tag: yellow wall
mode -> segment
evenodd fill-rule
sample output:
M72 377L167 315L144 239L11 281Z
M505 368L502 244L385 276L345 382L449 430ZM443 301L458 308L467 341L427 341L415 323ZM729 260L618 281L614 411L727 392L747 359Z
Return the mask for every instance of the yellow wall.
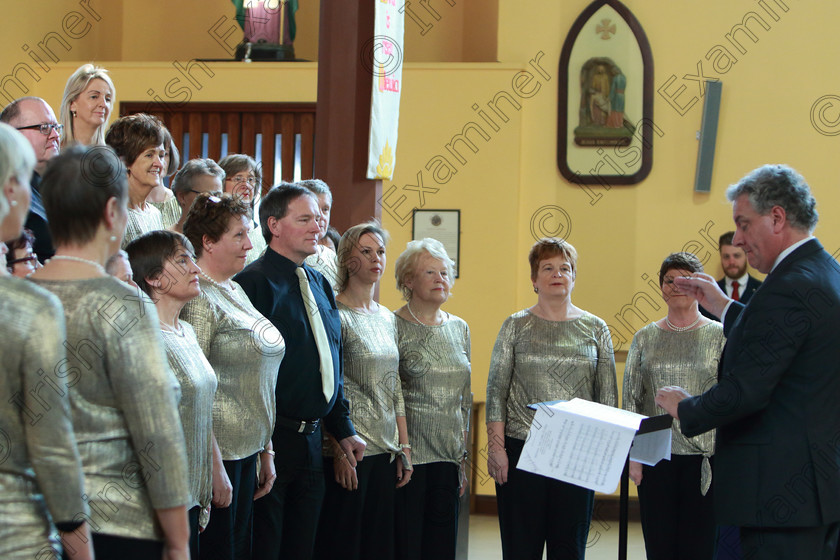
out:
M625 2L643 24L654 54L656 88L673 75L687 87L680 104L697 95L697 84L681 77L695 73L700 59L706 76L719 76L724 84L712 193L694 194L693 184L702 101L681 116L659 95L655 95L654 120L664 135L655 139L653 169L643 184L596 190L598 200L562 179L556 168L557 66L565 34L587 1L533 3L508 0L448 3L432 1L442 18L423 36L415 24L406 21L406 55L396 176L383 187L410 197L396 212L403 215L413 206L421 206L416 193L402 188L415 184L419 170L426 186L440 189L426 195L425 208L462 210L461 271L448 310L466 319L472 328L473 382L476 401L483 401L491 347L504 317L535 302L528 277L527 250L533 242L530 218L543 207L560 206L571 220L569 239L581 254L574 303L604 318L613 327L617 348L626 350L633 330L664 314L662 303L641 275L654 275L662 258L671 251L692 248L711 262L707 271L720 276L714 245L699 232L705 229L713 240L731 227L730 209L724 198L725 187L756 166L769 162L786 162L803 172L818 199L822 221L816 232L832 254L840 247L835 208L838 204L835 137L820 134L811 123L812 104L823 96L840 94L830 69L830 53L840 52L840 35L818 31L813 22L831 21L840 15L840 4L762 0L780 19L774 22L758 2ZM83 61L94 59L111 69L120 101L150 100L147 89L158 91L177 73L171 61L226 56L225 51L208 33L216 21L234 15L227 0L173 2L128 0L118 3L89 0L102 18L83 39L66 39L73 48L36 83L24 75L25 84L57 108L65 79ZM318 64L210 63L211 78L197 70L202 87L193 89L193 101L315 101ZM11 3L3 10L11 18L1 43L0 80L19 62L31 62L20 45L38 43L50 31L60 32L63 15L69 10L83 11L78 2L51 0L50 5ZM482 123L470 105L484 106L500 92L511 92L511 79L523 68L534 74L540 89L516 111L503 105L510 118L485 141L470 133L479 150L474 154L460 146L466 164L456 163L444 146L470 122ZM302 1L299 18L302 31L297 56L316 61L317 2ZM738 53L724 38L749 10L763 16L770 30L751 25L759 42L743 41L746 54ZM411 227L385 212L384 221L392 236L391 263L411 237ZM447 155L458 173L439 186L425 167L435 155ZM717 44L726 44L739 60L723 75L704 56ZM829 121L839 118L840 98L825 110L821 129L839 132ZM382 302L393 309L401 304L390 278L382 288ZM548 79L539 76L527 63L541 52ZM624 327L615 316L623 310L628 326ZM634 297L641 316L632 316ZM656 311L640 297L661 308Z

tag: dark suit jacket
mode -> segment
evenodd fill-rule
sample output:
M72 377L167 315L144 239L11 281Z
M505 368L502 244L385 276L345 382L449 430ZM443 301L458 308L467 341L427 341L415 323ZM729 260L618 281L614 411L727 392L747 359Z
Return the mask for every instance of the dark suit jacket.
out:
M38 260L42 263L53 256L55 252L49 227L46 213L42 204L39 189L42 178L36 173L34 173L30 183L31 187L31 199L30 210L27 216L24 226L32 231L35 238L33 252L37 253Z
M840 520L840 310L840 266L813 238L788 255L768 277L746 306L733 302L723 322L727 341L721 360L718 383L705 393L682 401L678 409L682 433L692 436L718 428L714 464L714 494L716 521L720 524L767 527L802 527L822 525Z
M746 287L742 291L740 295L739 300L742 304L746 305L754 293L762 283L761 281L749 275ZM699 308L700 313L706 317L715 320L720 320L701 306ZM725 277L717 281L718 286L726 293L726 288Z

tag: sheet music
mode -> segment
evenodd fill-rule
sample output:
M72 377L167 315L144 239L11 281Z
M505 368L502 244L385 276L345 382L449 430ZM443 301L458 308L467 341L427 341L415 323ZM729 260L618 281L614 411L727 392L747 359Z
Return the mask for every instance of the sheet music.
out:
M629 451L637 430L645 416L580 399L548 406L540 405L537 410L517 467L523 470L557 479L601 492L612 493L616 489ZM668 446L670 452L670 431L666 430Z

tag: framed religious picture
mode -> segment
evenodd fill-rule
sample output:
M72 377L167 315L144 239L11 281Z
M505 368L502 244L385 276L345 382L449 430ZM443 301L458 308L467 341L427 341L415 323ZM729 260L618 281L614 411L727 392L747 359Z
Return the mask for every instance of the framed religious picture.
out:
M640 183L648 174L652 166L653 134L664 135L653 121L653 58L645 33L635 16L619 0L596 0L587 7L572 25L563 47L559 63L558 150L558 168L565 179L579 185L601 184L605 186Z

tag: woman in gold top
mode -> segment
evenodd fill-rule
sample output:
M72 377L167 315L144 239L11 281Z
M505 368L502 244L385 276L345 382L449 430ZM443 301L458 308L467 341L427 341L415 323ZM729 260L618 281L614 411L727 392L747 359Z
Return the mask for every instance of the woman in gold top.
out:
M694 394L700 394L717 379L717 367L725 341L722 325L701 315L696 300L681 291L674 282L674 278L704 271L702 265L694 254L682 252L669 255L662 263L659 274L660 285L668 310L666 317L646 326L635 334L628 354L623 385L623 408L649 416L662 413L653 400L657 390L664 386L679 385ZM714 431L690 438L683 436L675 419L672 429L672 453L670 461L662 461L653 467L630 461L630 476L637 485L647 557L652 560L665 559L712 560L715 548L715 525L713 517L710 458L714 450Z
M0 520L0 557L10 560L55 559L61 555L53 524L60 530L66 557L74 560L92 558L88 522L76 518L90 513L82 497L84 493L82 467L70 419L67 379L59 375L66 358L63 343L66 338L64 318L60 302L55 296L29 282L11 276L0 266L0 358L0 392L7 401L0 411ZM7 124L0 124L0 239L10 239L20 235L30 204L30 179L35 163L35 154L26 138ZM0 242L0 258L6 247Z
M239 196L250 209L249 216L251 223L251 229L248 235L253 247L247 252L246 265L254 261L262 255L266 249L267 243L260 226L258 216L254 216L254 210L257 198L261 196L261 177L260 170L255 160L248 155L240 154L230 154L220 160L218 164L225 173L224 182L224 192L234 195Z
M572 304L571 297L577 274L577 253L573 246L561 239L543 238L534 244L529 254L532 284L537 297L537 304L511 316L504 322L493 349L487 391L487 422L489 447L488 472L495 479L504 559L540 559L547 544L547 558L579 559L584 557L595 493L577 486L520 470L516 467L534 415L527 405L540 402L578 398L617 407L617 393L614 358L610 334L604 321Z
M134 239L147 232L164 229L161 213L158 209L146 201L151 191L162 184L162 178L166 172L165 161L165 136L163 124L156 118L150 115L140 113L122 117L114 122L109 129L105 139L106 143L116 152L126 166L128 178L128 218L122 248Z
M179 411L185 437L188 463L190 498L188 509L190 528L190 552L192 558L199 559L199 530L207 525L212 492L212 464L214 450L218 450L212 431L212 411L217 382L214 372L201 350L192 327L185 321L179 321L179 315L184 305L200 294L199 279L200 270L193 260L193 248L189 241L179 233L162 230L145 234L130 243L126 248L136 280L136 285L155 301L168 362L180 384L181 392Z
M64 125L60 138L62 149L74 144L89 145L104 145L107 125L114 104L115 90L114 85L106 69L89 63L81 66L69 77L64 90L59 112L59 122Z
M67 336L65 343L68 362L64 371L75 377L70 385L73 424L85 474L85 499L89 505L94 548L97 557L126 559L187 558L189 533L186 510L188 495L185 444L176 402L177 382L169 370L162 348L157 315L153 304L137 297L137 292L105 272L103 264L119 248L126 221L128 192L123 165L109 147L74 147L52 160L40 188L57 253L30 278L59 297L64 308Z
M407 303L396 312L400 355L400 373L414 468L412 483L397 492L397 545L403 559L455 560L460 499L466 489L468 434L472 400L470 377L470 331L465 321L442 310L449 297L454 281L454 264L439 241L427 238L410 242L396 261L397 288L401 290Z
M200 272L201 294L184 306L181 317L193 327L200 346L216 375L218 383L213 410L213 428L219 451L214 454L213 481L213 510L208 527L200 536L201 558L251 558L251 525L254 501L270 492L276 477L271 439L276 415L275 393L279 366L285 354L285 342L277 329L255 309L239 285L231 278L243 269L248 251L252 248L248 235L251 223L248 206L239 198L225 193L218 196L204 193L196 197L184 225L184 233L194 247Z
M340 291L336 299L342 326L344 393L350 405L351 419L358 435L367 442L364 460L352 467L335 439L328 435L324 457L325 493L314 556L320 560L346 558L357 560L372 558L387 560L395 558L394 539L394 503L396 488L408 484L411 477L410 453L402 394L397 371L399 362L394 314L373 299L375 287L385 270L388 235L375 221L351 227L340 240L339 251L343 257L339 264Z

